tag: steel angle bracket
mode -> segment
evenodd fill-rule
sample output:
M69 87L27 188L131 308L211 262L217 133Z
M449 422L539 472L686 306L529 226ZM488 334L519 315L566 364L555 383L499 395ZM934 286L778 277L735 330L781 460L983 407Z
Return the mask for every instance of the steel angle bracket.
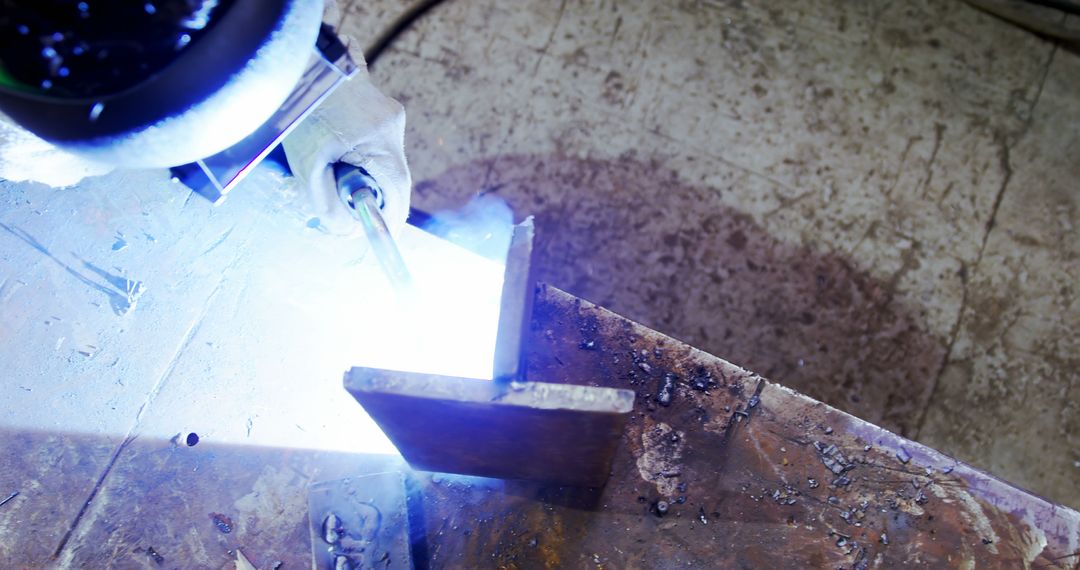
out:
M525 361L536 285L531 273L534 228L531 216L514 229L506 265L493 370L495 381L354 367L345 376L345 386L394 444L411 466L420 470L578 486L599 487L606 483L625 424L634 402L634 391L579 385L525 381Z
M346 377L346 386L414 469L507 479L520 479L567 485L599 487L604 485L633 400L632 391L535 382L517 383L508 390L486 380L353 368Z

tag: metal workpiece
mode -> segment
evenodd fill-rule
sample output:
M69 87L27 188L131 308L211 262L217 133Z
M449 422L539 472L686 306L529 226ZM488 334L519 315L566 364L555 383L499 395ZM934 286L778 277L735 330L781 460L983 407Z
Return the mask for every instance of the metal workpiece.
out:
M355 367L346 374L345 386L386 434L410 465L416 469L506 479L518 479L577 486L602 486L608 478L612 461L635 397L629 390L531 382L515 383L509 387L487 380L407 373Z
M409 502L405 474L399 471L392 471L312 484L309 491L309 530L313 554L313 567L317 570L384 568L388 570L410 570L414 568L411 544Z
M375 505L384 516L399 509L370 494L361 473L407 472L406 483L415 482L420 509L410 509L410 529L425 539L413 542L413 563L431 568L895 568L918 563L928 568L1076 568L1080 560L1080 512L1050 502L920 444L894 434L551 286L538 288L526 357L529 375L579 391L581 382L634 395L634 409L624 416L605 487L599 489L410 472L401 457L330 452L285 446L217 445L209 435L194 447L137 436L120 446L105 436L6 431L3 440L9 461L0 472L0 498L20 493L0 507L0 519L11 521L0 555L2 568L232 567L237 548L258 568L310 568L313 548L326 548L325 533L313 534L308 510L322 526L329 513L313 503L311 481L352 479L357 498ZM457 444L447 460L470 462L493 443L517 448L503 459L533 465L574 454L589 434L573 419L522 425L522 417L559 412L516 405L531 400L555 404L564 392L496 392L492 381L414 377L408 383L398 374L354 370L348 383L411 461L417 451ZM546 436L517 437L526 426L559 430L573 445L543 447ZM79 510L51 499L90 495L97 480L100 487L77 524L69 523ZM343 529L369 528L330 501ZM586 414L598 419L602 403L585 401ZM398 480L386 479L386 495L397 494ZM95 466L113 458L106 478ZM563 469L580 474L580 465Z
M525 380L524 360L526 351L525 343L528 337L535 295L536 282L532 269L532 257L535 229L533 217L529 216L514 228L506 260L494 359L493 378L500 382Z
M517 479L576 486L599 487L604 486L629 413L633 410L634 394L627 390L563 383L525 382L525 364L537 286L530 267L535 232L531 216L514 228L505 269L493 368L494 381L353 367L346 375L345 386L415 469L506 479Z
M633 389L637 399L612 466L612 477L597 500L603 507L595 512L556 493L544 492L485 501L474 508L475 492L437 488L429 494L451 498L426 511L428 519L458 521L487 516L499 521L503 531L471 536L455 544L445 540L439 553L445 565L465 567L494 559L494 565L533 567L573 565L583 560L610 567L670 568L674 567L871 568L902 567L917 559L929 567L1077 567L1080 544L1080 513L1033 495L952 458L769 381L756 374L550 286L541 286L537 295L529 346L528 375L560 383L588 377L601 386ZM543 505L530 505L534 497L542 497Z

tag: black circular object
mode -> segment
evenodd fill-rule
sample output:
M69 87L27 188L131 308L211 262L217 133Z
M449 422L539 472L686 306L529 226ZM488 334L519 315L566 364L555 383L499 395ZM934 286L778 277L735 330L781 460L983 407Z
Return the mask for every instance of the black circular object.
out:
M0 56L6 76L4 80L7 87L62 98L106 97L131 87L163 69L190 45L212 29L221 15L229 9L234 0L73 1L69 0L6 0L0 20Z
M126 133L161 120L206 99L229 81L255 54L279 24L293 0L163 0L141 1L91 0L0 0L0 109L18 123L44 139L59 143L84 141Z
M186 442L187 446L192 447L199 443L200 439L196 433L192 432L186 436Z

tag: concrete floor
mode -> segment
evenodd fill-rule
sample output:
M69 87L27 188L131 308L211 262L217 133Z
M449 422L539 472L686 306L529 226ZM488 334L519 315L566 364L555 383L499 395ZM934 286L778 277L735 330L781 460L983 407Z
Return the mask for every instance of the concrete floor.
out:
M449 0L402 37L373 69L376 80L409 108L407 143L416 184L415 205L428 211L459 206L478 191L503 196L520 216L537 215L540 278L881 425L909 435L1063 504L1080 507L1080 434L1075 392L1080 314L1073 292L1080 266L1076 225L1080 105L1080 57L956 2L712 2L642 3ZM69 455L19 459L69 478L24 479L25 470L0 470L0 491L22 488L20 500L55 501L57 522L77 519L88 495L123 492L101 480L129 443L197 431L208 441L356 450L357 407L339 397L341 371L355 364L356 323L342 308L360 314L380 296L378 275L356 264L355 254L305 226L287 183L263 170L218 208L187 197L161 172L116 172L61 191L34 184L0 184L0 358L6 416L0 424L0 451L21 450L12 434L34 429ZM384 0L347 5L344 30L369 38L400 12L405 2ZM69 526L57 523L40 545L46 559ZM0 518L0 534L18 522L14 501ZM86 525L71 524L70 544L87 540ZM86 511L87 520L110 519L97 502ZM81 450L71 430L100 444ZM268 394L291 405L252 404Z
M519 215L537 215L541 278L859 416L908 435L1064 504L1080 507L1080 336L1078 206L1080 199L1080 56L956 1L774 2L752 0L659 2L451 0L403 36L372 69L377 82L408 109L407 147L416 182L415 205L428 210L458 206L476 192L493 192L507 199ZM343 28L366 38L400 12L406 2L388 0L347 4Z

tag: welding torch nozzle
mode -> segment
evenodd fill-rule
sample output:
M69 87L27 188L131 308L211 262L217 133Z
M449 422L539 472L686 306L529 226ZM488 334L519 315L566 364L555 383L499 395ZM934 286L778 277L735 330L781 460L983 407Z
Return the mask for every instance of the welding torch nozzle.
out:
M357 207L358 196L356 194L362 192L370 193L373 198L377 208L382 209L385 205L385 199L382 191L377 182L363 168L342 162L338 162L333 165L333 172L337 187L339 197L348 208L354 217L360 217Z
M391 283L399 293L407 294L412 288L412 279L381 212L384 205L384 195L378 184L363 168L341 162L333 164L333 171L337 186L339 196L351 213L362 225L377 259Z

